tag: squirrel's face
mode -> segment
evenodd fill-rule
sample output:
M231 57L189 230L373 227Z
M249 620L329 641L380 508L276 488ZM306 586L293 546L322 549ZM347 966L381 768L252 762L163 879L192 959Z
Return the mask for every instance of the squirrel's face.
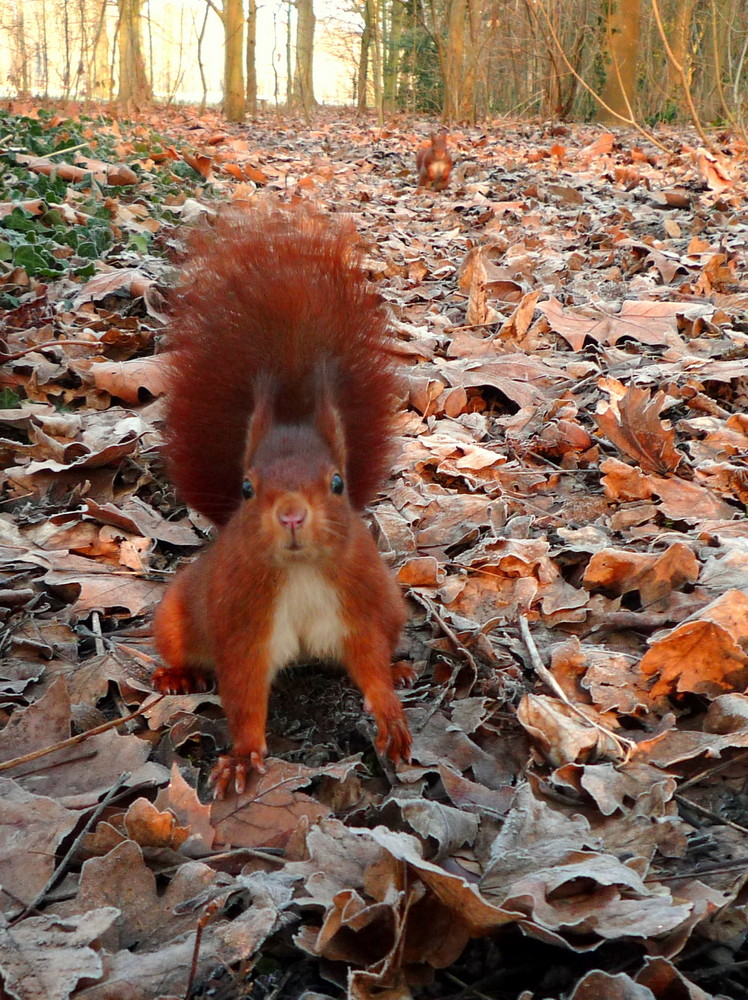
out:
M242 503L238 513L241 518L251 522L266 550L281 565L297 560L318 561L334 559L345 543L352 514L347 494L344 473L336 464L323 440L317 434L310 434L308 427L291 427L283 435L273 434L273 443L265 441L255 455L250 468L246 469L242 485Z

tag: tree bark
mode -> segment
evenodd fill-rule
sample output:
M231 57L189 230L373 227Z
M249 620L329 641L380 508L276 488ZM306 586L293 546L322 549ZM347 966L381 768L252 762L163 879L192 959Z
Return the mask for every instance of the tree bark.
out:
M14 44L11 60L11 68L9 74L9 80L15 87L19 94L26 95L29 91L29 84L28 61L25 36L25 27L23 5L19 5L15 14L12 31Z
M703 48L702 81L700 96L701 111L706 121L712 122L721 115L729 118L738 102L738 93L725 89L724 76L725 67L729 65L726 23L722 4L713 3L709 12ZM730 100L733 95L736 99L733 104Z
M244 119L246 103L243 68L244 56L243 38L244 34L244 14L242 0L224 0L223 19L225 38L224 73L224 113L229 121L238 122Z
M296 0L297 14L296 58L294 76L294 105L302 109L306 117L310 116L315 104L313 88L313 62L315 19L312 0Z
M640 0L606 0L606 35L607 39L606 80L601 96L613 113L601 108L598 119L612 124L620 123L620 118L632 118L635 101L637 60L639 44Z
M108 37L106 27L106 14L107 0L94 0L93 12L95 20L94 36L92 41L89 59L87 89L87 96L94 98L106 98L110 91L111 86Z
M380 13L378 0L366 0L368 18L370 33L370 50L372 58L372 76L375 106L377 114L378 123L382 125L384 120L383 109L382 64L382 53L380 29Z
M476 120L477 106L477 92L479 63L481 59L481 38L486 37L481 24L481 10L477 0L467 0L466 8L468 32L468 43L464 53L461 92L461 101L460 110L461 118L473 124Z
M390 27L387 47L384 56L384 106L388 112L394 111L397 104L397 87L400 63L400 51L405 9L404 4L397 0L390 0Z
M443 117L445 121L454 121L458 119L464 105L463 84L464 60L464 35L467 0L449 0L445 57L445 81Z
M149 101L152 96L151 84L148 79L142 50L141 13L142 0L117 0L119 17L118 45L119 49L119 87L118 98L121 102L140 104Z
M689 84L692 78L692 70L688 43L693 6L693 0L677 0L673 9L672 22L672 30L669 34L670 47L678 63L684 68ZM678 104L682 86L681 76L672 63L668 59L667 99L672 104Z
M363 15L364 17L364 26L361 38L360 54L359 61L357 81L357 107L359 112L365 112L368 106L367 93L368 67L369 59L370 40L371 34L369 20L369 8L368 3L364 5Z
M292 13L294 8L294 4L293 0L287 0L287 23L286 46L286 106L287 110L291 109L293 105L293 77L292 54Z
M247 109L250 115L257 115L257 85L256 62L257 14L257 0L248 0L247 33L246 58L246 89Z
M207 101L207 85L202 54L202 48L207 25L208 17L210 9L206 3L204 14L203 23L197 37L197 61L201 80L202 92L202 96L200 110L201 115L205 113Z

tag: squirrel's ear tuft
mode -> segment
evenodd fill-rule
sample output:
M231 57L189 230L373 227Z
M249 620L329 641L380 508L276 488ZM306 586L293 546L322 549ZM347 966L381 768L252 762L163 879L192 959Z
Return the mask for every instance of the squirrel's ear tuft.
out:
M274 415L275 389L271 376L266 373L261 373L256 377L253 389L253 404L248 427L244 457L244 468L250 468L256 452L263 439L274 424Z
M334 401L334 374L329 365L320 365L315 374L315 401L314 422L320 434L329 446L336 464L341 471L346 472L347 453L345 435L345 427L341 413Z

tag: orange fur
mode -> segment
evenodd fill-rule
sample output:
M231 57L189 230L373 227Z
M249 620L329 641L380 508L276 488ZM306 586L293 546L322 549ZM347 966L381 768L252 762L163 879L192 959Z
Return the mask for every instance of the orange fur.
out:
M263 768L268 692L275 672L296 658L322 656L340 660L362 692L378 728L377 748L396 761L410 758L411 737L394 685L409 673L391 662L406 615L405 603L358 511L373 495L387 468L396 377L383 349L388 326L382 305L368 286L352 252L350 232L306 211L231 215L195 238L169 339L173 358L167 414L167 457L177 486L190 503L222 525L216 540L200 558L179 572L158 610L154 624L157 647L166 665L154 672L154 687L169 694L205 689L215 672L233 743L233 752L220 758L213 774L217 796L244 789L250 770Z
M419 186L427 189L442 190L447 186L453 161L446 144L447 136L441 133L436 135L432 134L430 141L419 148L416 159L419 176Z

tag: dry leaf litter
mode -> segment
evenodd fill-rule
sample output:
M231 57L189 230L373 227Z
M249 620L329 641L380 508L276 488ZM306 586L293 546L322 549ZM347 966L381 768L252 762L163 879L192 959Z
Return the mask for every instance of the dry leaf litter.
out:
M2 390L20 401L0 411L4 499L0 520L3 718L0 784L0 979L6 997L46 1000L201 996L279 998L548 998L634 1000L747 996L748 734L748 370L746 156L736 137L724 136L719 184L690 134L661 131L666 153L623 131L507 122L450 132L455 166L446 192L416 191L414 155L431 123L400 118L383 128L329 111L312 127L268 117L243 128L174 111L88 129L112 137L119 161L65 165L69 192L56 207L71 226L78 219L81 183L108 208L114 245L89 278L44 281L3 263L0 288L18 301L5 315ZM371 729L355 690L332 670L298 667L278 680L271 704L268 768L241 797L212 803L205 779L227 732L216 694L156 698L150 691L152 613L177 565L202 546L209 526L180 505L166 481L159 453L163 366L157 350L182 229L223 204L267 198L311 201L354 218L371 276L393 310L393 341L405 378L398 461L370 520L413 608L401 655L418 669L417 685L403 695L414 736L413 764L394 769L371 749ZM179 163L192 177L158 214L151 210L156 181ZM42 174L58 167L19 150L17 163ZM117 250L137 233L149 233L150 253ZM171 141L148 146L156 127ZM51 206L28 201L30 216Z

